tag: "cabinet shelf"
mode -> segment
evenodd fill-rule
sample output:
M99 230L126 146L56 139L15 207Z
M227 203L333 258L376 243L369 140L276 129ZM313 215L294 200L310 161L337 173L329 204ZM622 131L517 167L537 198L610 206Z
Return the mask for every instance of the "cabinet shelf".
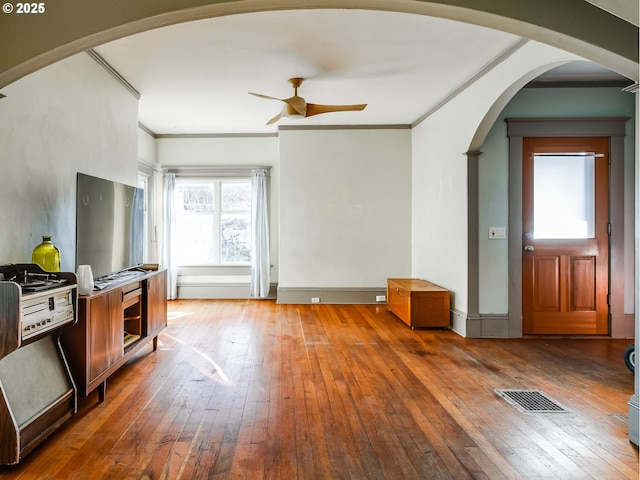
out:
M141 335L124 332L124 348L125 350L131 345L135 343L139 340L141 339Z

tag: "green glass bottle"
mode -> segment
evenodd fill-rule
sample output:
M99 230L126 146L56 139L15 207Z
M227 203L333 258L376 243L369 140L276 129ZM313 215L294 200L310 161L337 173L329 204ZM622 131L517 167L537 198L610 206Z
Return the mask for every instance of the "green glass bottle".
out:
M59 249L51 242L51 236L42 236L42 243L35 247L32 254L32 263L37 264L42 267L45 271L52 272L59 272L61 260Z

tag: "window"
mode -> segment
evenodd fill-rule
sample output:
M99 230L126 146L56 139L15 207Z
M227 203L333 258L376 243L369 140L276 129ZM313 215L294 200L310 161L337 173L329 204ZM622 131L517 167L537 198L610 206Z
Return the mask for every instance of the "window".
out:
M560 155L533 155L534 164L533 193L534 204L533 208L534 238L539 239L582 239L595 238L595 156L577 153Z
M217 179L213 178L197 179L176 179L174 198L177 251L178 265L235 264L249 264L251 259L251 183L249 179Z

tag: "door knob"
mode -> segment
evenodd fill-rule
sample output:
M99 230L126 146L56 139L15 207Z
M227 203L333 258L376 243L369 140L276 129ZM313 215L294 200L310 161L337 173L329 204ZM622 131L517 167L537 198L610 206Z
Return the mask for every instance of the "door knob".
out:
M535 250L534 246L530 245L525 245L524 247L524 251L529 252L533 252Z

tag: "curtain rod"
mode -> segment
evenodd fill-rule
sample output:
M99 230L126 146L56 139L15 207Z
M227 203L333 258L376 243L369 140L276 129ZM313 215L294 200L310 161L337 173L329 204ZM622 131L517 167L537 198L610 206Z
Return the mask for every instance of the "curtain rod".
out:
M269 176L271 167L272 166L165 166L163 169L165 173L172 173L178 176L195 176L204 177L208 176L219 177L243 177L250 176L252 170L265 170Z

